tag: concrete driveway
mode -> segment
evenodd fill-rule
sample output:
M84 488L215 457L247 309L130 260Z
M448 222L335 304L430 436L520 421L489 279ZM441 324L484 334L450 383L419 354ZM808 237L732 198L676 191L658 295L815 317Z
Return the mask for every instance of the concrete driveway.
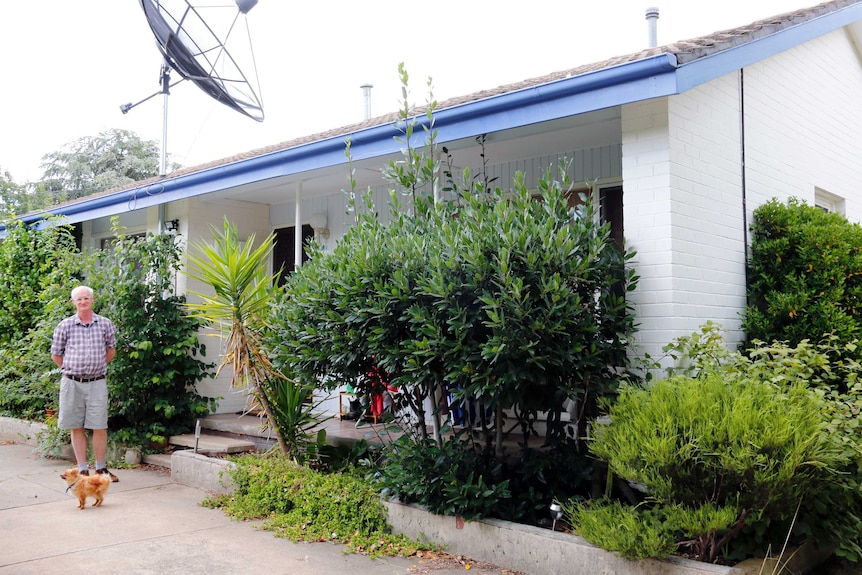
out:
M255 529L254 524L234 521L220 511L200 507L207 492L172 482L169 472L149 467L115 471L121 480L111 485L102 507L92 507L92 498L85 510L78 510L76 497L66 491L66 484L58 475L72 464L68 461L41 459L34 455L32 446L0 442L0 575L136 574L185 575L195 572L210 575L272 574L313 575L349 573L353 575L400 575L432 572L436 575L452 575L466 572L463 566L437 568L413 558L388 558L372 560L364 556L344 554L344 546L325 543L297 544L273 536L271 532ZM501 573L474 567L469 573Z

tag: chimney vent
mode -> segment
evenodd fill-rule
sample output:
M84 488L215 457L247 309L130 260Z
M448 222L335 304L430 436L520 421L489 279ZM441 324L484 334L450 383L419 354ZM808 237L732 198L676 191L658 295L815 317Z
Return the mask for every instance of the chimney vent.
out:
M656 7L651 7L646 9L646 19L648 23L648 47L653 48L657 46L657 23L659 16L659 9Z
M372 117L371 112L371 90L374 86L370 82L359 87L363 90L364 96L364 119L367 120Z

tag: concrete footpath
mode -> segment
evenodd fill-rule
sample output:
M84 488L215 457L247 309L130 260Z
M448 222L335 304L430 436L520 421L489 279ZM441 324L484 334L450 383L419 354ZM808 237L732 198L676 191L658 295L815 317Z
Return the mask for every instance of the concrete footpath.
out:
M346 573L353 575L463 574L465 566L438 567L415 558L394 558L370 559L364 556L344 553L345 547L327 543L295 544L258 529L250 522L238 522L226 517L222 511L204 508L200 504L207 492L172 482L169 471L149 468L115 470L121 481L111 484L102 507L93 507L91 498L84 510L79 510L76 498L69 492L59 474L72 464L64 460L40 459L27 444L0 442L0 575L44 575L77 573L100 574L154 574L167 575L195 573L235 575L264 573L299 575ZM473 567L470 574L500 573Z

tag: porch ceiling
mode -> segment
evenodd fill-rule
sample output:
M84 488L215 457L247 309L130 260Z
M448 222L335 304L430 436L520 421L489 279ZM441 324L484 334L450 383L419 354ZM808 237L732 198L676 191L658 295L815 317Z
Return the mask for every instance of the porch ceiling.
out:
M620 106L587 113L487 134L484 153L490 164L496 164L616 143L621 139ZM347 188L348 167L346 163L315 170L255 181L209 193L200 197L201 201L232 200L274 205L294 201L297 184L301 182L302 197L306 199L333 194ZM394 159L399 159L400 155L393 154L353 161L358 189L384 185L380 170ZM474 137L446 142L438 142L439 146L446 146L458 168L481 166L481 150Z

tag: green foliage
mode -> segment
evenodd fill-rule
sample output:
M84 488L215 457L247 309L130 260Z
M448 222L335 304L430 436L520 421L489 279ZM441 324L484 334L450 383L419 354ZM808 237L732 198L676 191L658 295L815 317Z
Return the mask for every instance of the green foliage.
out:
M21 215L45 206L50 203L43 184L19 184L15 182L10 172L0 169L0 218L11 218L17 215Z
M596 396L612 395L628 364L626 345L635 325L621 292L635 288L637 278L623 266L632 253L619 250L611 240L609 226L598 224L594 204L587 197L580 209L569 208L570 183L561 169L559 181L549 169L539 184L539 202L518 175L509 189L486 190L483 182L468 177L450 200L435 199L422 192L435 186L433 97L426 113L426 149L408 148L404 160L385 171L391 183L388 224L380 220L368 194L358 200L351 188L351 208L356 222L332 252L312 251L311 259L286 281L286 296L274 306L267 342L275 366L304 383L332 388L351 382L362 395L374 393L375 380L367 375L379 368L401 392L395 395L396 406L413 412L421 437L429 437L426 419L440 415L436 399L447 393L475 398L494 408L497 428L502 429L502 410L514 406L523 434L528 437L540 412L550 412L551 441L560 441L566 434L560 414L567 397L593 408ZM415 124L402 114L404 142L410 142ZM502 430L495 438L498 455L502 450Z
M66 145L62 149L45 155L42 164L44 171L41 183L51 196L51 203L56 204L146 179L159 174L160 150L158 142L141 140L139 136L128 130L113 129L101 133L97 136L80 138Z
M351 552L367 554L372 557L399 555L409 556L429 546L392 533L387 521L387 512L370 483L353 473L320 473L298 465L289 458L270 455L265 456L249 455L238 458L236 467L230 474L238 487L232 495L206 500L205 505L221 507L228 515L237 519L263 519L263 528L294 541L318 542L325 541L345 544Z
M714 371L731 359L731 352L727 349L720 325L709 320L699 328L701 329L688 336L681 336L663 347L663 351L677 363L666 368L668 376L681 375L696 377L703 372Z
M644 388L626 387L610 410L611 424L597 426L590 450L623 479L643 485L651 502L659 507L680 506L689 517L684 521L669 515L667 519L700 557L711 562L722 553L737 558L785 535L795 508L800 507L799 517L794 526L794 536L809 536L825 545L836 545L853 557L859 548L858 479L859 441L849 430L858 430L858 395L841 394L819 376L829 373L828 355L804 343L794 350L785 346L759 347L748 357L731 353L719 360L721 341L715 337L715 326L709 326L671 347L694 377L673 376ZM736 510L735 520L723 529L725 514L731 508ZM848 512L839 516L828 516L836 504ZM857 365L844 367L843 373L859 373Z
M80 261L76 259L75 242L69 226L53 226L41 231L29 227L16 219L5 222L7 234L0 243L0 346L4 347L14 343L18 344L28 331L34 328L42 317L46 301L45 294L51 294L52 285L68 285L68 274L80 274Z
M472 520L495 515L495 511L501 501L513 497L508 488L508 480L502 479L502 465L489 453L480 449L465 449L459 436L438 443L430 440L414 442L405 437L400 439L387 450L386 456L376 477L377 484L384 496L393 497L404 503L416 503L432 513L446 515L457 515Z
M773 200L755 209L752 230L752 244L749 265L749 304L743 322L749 344L755 340L770 342L774 340L788 342L792 347L805 339L818 343L825 334L835 334L842 343L858 339L862 333L858 319L862 309L862 227L835 213L827 213L792 197L785 205Z
M21 209L21 197L25 192L25 187L15 182L11 174L8 170L0 170L0 217L7 217L12 216L16 213L24 213L27 211Z
M583 492L589 477L590 468L583 458L566 449L558 448L547 450L523 449L503 462L497 459L492 451L466 438L468 432L462 431L438 443L430 440L414 441L405 436L398 439L385 449L383 461L373 476L384 497L393 497L404 503L415 503L433 513L462 517L473 520L488 516L532 524L547 516L547 509L555 494Z
M232 387L247 388L256 405L261 407L274 429L282 455L292 453L278 424L289 421L282 415L280 422L274 409L267 382L283 377L282 373L272 367L270 358L262 344L262 333L266 324L265 316L273 296L271 286L276 285L279 272L268 274L266 270L274 246L272 233L256 247L254 233L244 242L240 241L236 227L225 218L221 232L213 226L213 243L202 240L194 244L194 251L188 254L190 264L188 275L212 288L211 294L193 293L201 301L187 305L193 314L208 324L217 326L225 340L220 369L228 365L232 369ZM270 387L274 391L284 392L285 388Z
M186 432L193 428L195 420L208 414L215 408L215 400L202 397L194 390L197 382L212 375L212 366L201 359L206 350L197 337L201 322L184 311L185 296L174 295L173 283L179 266L180 246L174 236L149 234L145 239L134 239L119 233L112 249L98 253L99 264L89 281L95 292L95 306L98 312L112 320L116 326L118 347L116 357L109 367L110 428L132 444L149 445L152 440Z
M8 221L7 235L0 244L0 410L13 416L41 419L47 406L56 406L60 372L50 358L50 347L53 330L57 323L69 313L70 278L80 277L87 261L78 253L69 226L53 226L40 230L28 227L18 221Z
M697 556L703 556L710 542L726 534L737 521L738 509L733 505L718 507L710 502L693 509L674 504L659 506L646 505L630 506L611 500L582 501L572 499L563 503L564 515L579 536L604 549L617 552L625 558L634 560L652 557L661 558L676 552L681 541L694 535L696 539L686 540L684 544L694 549Z
M37 445L35 451L40 457L49 458L55 458L60 457L65 449L70 448L71 435L69 430L59 428L56 416L46 417L45 424L45 428L37 434Z
M313 399L313 388L301 385L284 378L274 378L266 381L267 395L271 400L274 419L273 425L278 428L288 449L287 455L298 463L303 464L320 460L320 449L325 445L326 433L324 429L317 429L326 418L321 415L318 408L321 402Z
M813 487L812 483L827 481L844 462L836 445L825 432L821 402L803 386L795 385L786 390L756 381L713 375L699 379L676 378L658 381L647 389L626 389L610 411L612 424L598 427L591 449L596 456L607 460L613 472L627 479L647 485L651 496L661 502L677 502L692 506L709 501L725 504L736 500L744 510L762 510L774 514L793 505Z
M671 530L667 528L663 517L654 509L639 509L624 505L616 501L602 502L580 502L576 500L570 500L562 504L565 515L577 534L591 543L609 551L618 552L622 557L633 560L652 557L660 558L672 554L676 549L676 543Z

